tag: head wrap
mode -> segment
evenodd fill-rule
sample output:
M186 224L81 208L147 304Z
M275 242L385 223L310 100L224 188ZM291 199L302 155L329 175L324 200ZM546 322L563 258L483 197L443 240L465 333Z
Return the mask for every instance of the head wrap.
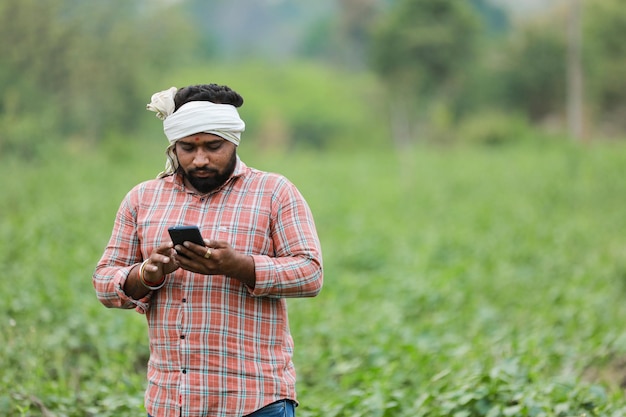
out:
M239 145L241 134L245 129L245 124L239 115L236 107L228 104L219 104L208 101L192 101L183 105L175 112L174 97L177 91L176 86L154 94L151 98L151 103L147 104L147 109L156 112L156 116L163 121L164 132L170 144L166 152L168 158L165 171L161 172L158 177L162 177L175 172L178 166L178 162L174 150L175 143L180 139L196 133L210 133L221 137L237 146Z
M156 112L156 117L160 119L160 120L164 120L170 115L174 112L175 106L174 97L178 90L175 86L168 89L156 93L151 96L151 102L147 104L146 108L150 111Z
M234 106L226 104L218 104L207 101L193 101L187 103L180 107L177 111L166 118L163 123L166 136L171 144L182 138L199 132L212 133L221 137L237 146L239 145L241 134L245 129L245 125Z

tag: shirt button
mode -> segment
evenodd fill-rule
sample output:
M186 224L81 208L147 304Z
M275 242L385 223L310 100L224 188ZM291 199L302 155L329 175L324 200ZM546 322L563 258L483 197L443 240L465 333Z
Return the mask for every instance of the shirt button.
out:
M185 339L185 335L180 335L180 339Z
M187 370L186 369L182 369L181 372L184 374L186 374Z
M186 303L187 301L186 297L185 299L184 297L182 300L183 303Z

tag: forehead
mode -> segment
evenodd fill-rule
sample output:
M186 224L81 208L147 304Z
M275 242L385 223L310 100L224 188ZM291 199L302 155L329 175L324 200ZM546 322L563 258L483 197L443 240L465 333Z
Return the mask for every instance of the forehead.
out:
M225 140L221 137L213 134L201 132L197 133L181 138L177 142L189 144L208 143L221 141Z

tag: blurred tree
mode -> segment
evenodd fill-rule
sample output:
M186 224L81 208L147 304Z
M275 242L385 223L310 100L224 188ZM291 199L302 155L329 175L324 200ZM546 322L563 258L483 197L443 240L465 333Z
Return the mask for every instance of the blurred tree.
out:
M244 0L186 0L180 5L189 12L189 23L195 26L195 29L203 39L211 39L215 54L221 59L239 60L243 57L268 60L289 59L298 51L310 25L328 16L333 8L334 0L320 0L313 2L306 0L277 1L273 0L254 1Z
M504 33L510 29L510 23L509 18L505 11L500 7L499 7L489 0L470 0L470 2L475 9L480 15L485 23L485 26L488 32L492 34L500 34Z
M581 14L582 10L581 0L570 0L568 19L567 58L567 117L568 131L571 137L577 140L581 139L583 135L583 79L582 56L582 37Z
M589 0L585 12L585 45L584 52L589 55L586 61L590 75L588 83L595 102L594 116L597 121L597 126L606 134L623 136L626 131L626 41L626 10L623 0Z
M71 56L69 45L77 35L72 25L64 25L52 18L62 12L63 0L51 0L43 3L35 0L6 0L0 3L0 55L3 61L0 67L0 123L4 127L0 133L0 153L10 151L31 157L34 153L33 147L48 138L61 124L57 121L64 116L52 96L59 86L66 85L69 79L66 63Z
M93 2L74 0L3 0L0 4L0 54L3 58L3 64L0 68L0 123L7 127L0 135L0 150L18 149L27 153L46 140L66 136L99 139L109 130L127 130L134 126L137 115L144 110L147 98L143 88L143 79L186 61L180 59L194 44L187 25L174 8L146 8L149 0Z
M334 32L336 19L331 16L324 16L311 24L304 33L303 38L298 47L297 51L297 55L303 58L306 58L332 62L333 58L334 45L333 38L336 36Z
M68 62L69 82L64 86L63 97L70 100L68 104L74 118L70 120L72 129L80 125L82 133L97 139L108 129L123 131L132 129L139 114L145 110L145 104L149 99L144 90L144 83L147 75L155 75L192 61L185 56L197 50L199 42L181 11L176 6L148 7L149 0L137 0L130 2L123 0L111 0L94 4L76 1L66 16L76 27L80 37L73 39L72 59Z
M298 56L304 59L313 58L338 67L354 70L361 70L368 65L367 54L371 41L371 34L373 26L382 7L381 0L338 0L336 5L337 9L330 13L324 15L307 26L297 49Z
M349 67L362 67L366 62L366 50L370 42L372 26L379 11L378 0L339 0L339 21L338 28L340 43L340 47L343 52L341 62Z
M399 0L381 20L374 34L372 48L372 65L385 84L389 95L391 125L394 138L398 146L405 146L416 137L416 129L421 116L425 115L426 103L451 97L457 88L464 69L472 59L479 28L478 19L468 3L455 0Z
M518 110L527 115L534 122L542 122L554 117L563 118L566 89L566 49L565 24L554 24L555 21L564 23L564 19L549 15L546 19L536 20L517 30L507 42L499 46L499 64L492 75L502 79L502 100L505 106L511 109Z
M564 132L567 126L572 137L581 137L584 133L583 126L587 119L596 119L595 128L604 133L623 135L626 125L626 46L621 40L626 34L626 11L620 0L586 0L578 10L575 1L560 3L529 20L524 21L512 31L508 39L489 52L491 67L487 72L492 79L491 86L496 85L498 94L491 95L492 102L486 105L520 112L528 116L534 124L546 125ZM576 23L580 18L583 24L582 28Z

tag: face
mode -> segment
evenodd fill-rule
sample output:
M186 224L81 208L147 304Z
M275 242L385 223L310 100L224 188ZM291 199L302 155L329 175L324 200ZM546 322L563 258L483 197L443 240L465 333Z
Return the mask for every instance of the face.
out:
M214 190L226 182L234 170L236 163L236 145L218 136L207 133L198 133L181 139L177 141L174 149L179 163L179 170L182 174L186 186L191 188L197 192L204 194Z

